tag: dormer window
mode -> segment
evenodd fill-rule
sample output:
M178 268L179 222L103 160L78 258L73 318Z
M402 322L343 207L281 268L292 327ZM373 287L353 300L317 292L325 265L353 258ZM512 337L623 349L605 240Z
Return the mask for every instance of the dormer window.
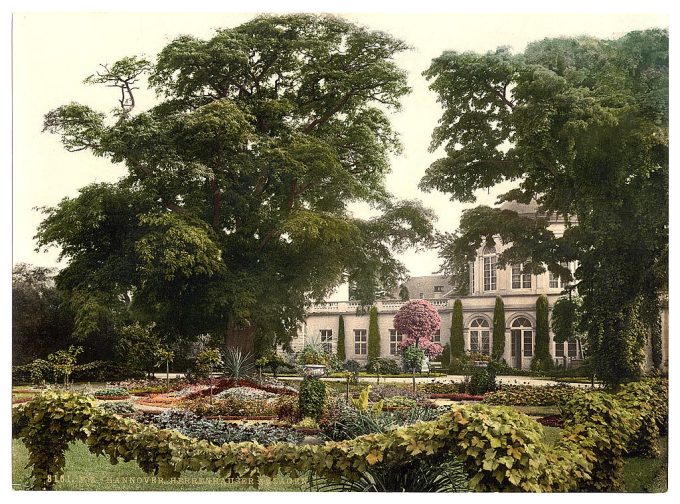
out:
M434 292L437 293L443 293L443 286L434 286Z
M497 267L496 265L497 261L496 250L495 246L486 246L483 250L483 263L484 267L483 274L483 285L484 291L495 291L497 288Z

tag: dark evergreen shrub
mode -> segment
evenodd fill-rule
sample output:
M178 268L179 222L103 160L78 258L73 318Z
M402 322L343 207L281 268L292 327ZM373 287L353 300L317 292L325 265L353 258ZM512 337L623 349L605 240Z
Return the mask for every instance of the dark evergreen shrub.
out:
M324 408L326 396L326 390L324 382L318 379L312 378L305 378L301 384L299 394L299 407L302 417L309 417L318 421L322 416Z

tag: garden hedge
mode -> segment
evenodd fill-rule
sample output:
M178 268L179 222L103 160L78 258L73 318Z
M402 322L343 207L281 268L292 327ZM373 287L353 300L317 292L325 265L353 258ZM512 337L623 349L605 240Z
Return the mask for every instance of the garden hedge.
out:
M13 437L21 439L28 448L32 479L33 489L51 489L63 471L68 443L79 440L85 442L92 453L108 456L112 463L135 460L143 470L166 478L179 476L182 471L208 470L226 478L285 475L295 477L309 472L328 481L354 480L371 465L399 470L418 456L437 464L456 457L465 466L472 491L615 491L621 488L623 458L631 441L649 431L637 412L640 403L654 404L654 386L630 386L617 395L597 392L579 394L566 404L563 436L553 448L546 445L540 425L512 407L477 404L456 406L436 420L394 429L384 433L361 436L351 440L299 446L285 443L263 446L254 442L232 443L217 446L184 436L175 431L160 429L106 413L95 406L92 398L49 390L30 402L16 407L13 412Z

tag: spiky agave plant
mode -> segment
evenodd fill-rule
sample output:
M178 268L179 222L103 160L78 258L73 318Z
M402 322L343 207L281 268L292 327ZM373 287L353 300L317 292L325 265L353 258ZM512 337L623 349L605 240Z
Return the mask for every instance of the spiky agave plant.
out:
M235 379L237 380L250 375L254 369L252 354L248 353L243 353L239 348L229 347L223 352L224 376Z
M310 491L331 492L420 492L424 493L443 492L463 492L468 490L468 479L462 463L455 458L439 462L424 460L415 460L397 466L389 464L382 464L367 468L356 480L343 479L339 482L331 482L323 478L310 475L309 482Z

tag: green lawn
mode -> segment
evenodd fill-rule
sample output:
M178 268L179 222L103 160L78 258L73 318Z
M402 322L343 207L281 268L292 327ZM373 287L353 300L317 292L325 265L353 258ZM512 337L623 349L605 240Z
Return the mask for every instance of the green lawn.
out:
M624 467L624 482L627 492L666 492L668 487L668 436L662 436L660 442L660 449L661 453L659 457L654 459L631 458L627 459Z
M196 472L188 471L182 474L182 481L160 481L152 476L146 474L133 462L121 462L116 465L111 465L107 457L92 455L83 443L73 443L66 455L66 464L63 480L57 483L56 490L95 490L128 491L252 491L257 489L252 485L233 482L225 482L212 473L204 471ZM24 489L30 473L25 467L28 462L28 451L20 441L13 439L12 454L12 478L13 488L19 490ZM259 491L291 492L307 490L307 479L304 477L293 480L289 478L279 477L273 479L261 478L259 484Z

